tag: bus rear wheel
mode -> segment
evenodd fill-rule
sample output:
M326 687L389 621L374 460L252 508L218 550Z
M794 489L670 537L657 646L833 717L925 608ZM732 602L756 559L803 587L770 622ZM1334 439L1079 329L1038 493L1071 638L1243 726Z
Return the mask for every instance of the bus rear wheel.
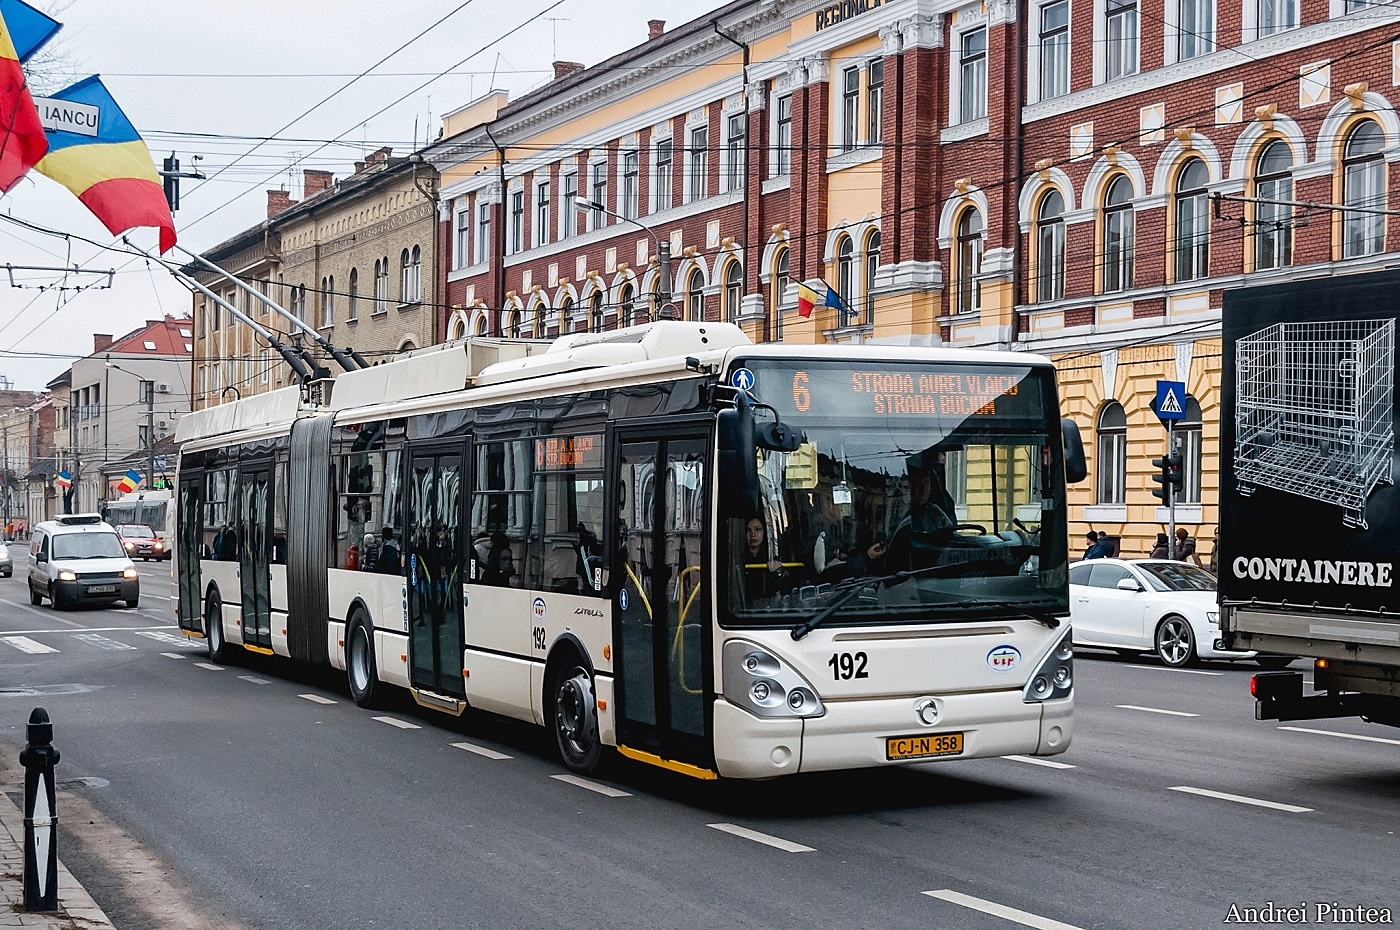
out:
M363 610L357 608L352 614L346 639L346 651L345 662L350 693L359 707L368 708L376 705L377 668L373 644L373 636L367 616Z
M227 664L231 661L232 651L226 640L222 622L222 604L218 593L211 593L207 599L204 622L208 657L212 663Z
M598 763L601 754L596 703L592 677L587 669L573 662L566 662L556 670L550 691L551 724L563 762L574 773L586 775L592 773Z

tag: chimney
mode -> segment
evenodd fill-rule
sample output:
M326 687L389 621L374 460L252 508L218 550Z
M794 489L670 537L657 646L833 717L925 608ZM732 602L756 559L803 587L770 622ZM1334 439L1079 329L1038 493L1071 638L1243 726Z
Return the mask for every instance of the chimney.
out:
M366 165L369 166L385 162L391 157L392 151L392 147L384 146L368 155L366 161Z
M354 162L355 168L355 174L359 175L358 174L363 172L365 168L366 164L363 160Z
M94 354L103 352L110 348L113 343L113 337L109 334L94 334Z
M292 200L288 192L283 190L267 190L267 216L269 220L297 203Z
M648 41L660 38L664 35L665 27L665 20L648 20Z
M555 79L559 79L583 70L585 66L581 63L564 61L554 61L553 66Z
M303 200L308 200L312 197L332 187L334 182L334 176L332 172L320 170L304 169L303 174Z

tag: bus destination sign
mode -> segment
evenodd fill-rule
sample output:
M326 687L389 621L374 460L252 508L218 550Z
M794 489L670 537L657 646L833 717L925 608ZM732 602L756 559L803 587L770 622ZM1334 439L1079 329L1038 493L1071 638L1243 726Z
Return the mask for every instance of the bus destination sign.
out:
M997 415L997 400L1018 396L1022 380L1019 374L968 373L953 371L890 371L870 372L856 370L838 379L833 372L819 372L826 393L836 391L846 395L844 408L880 415L965 416ZM796 370L792 376L792 394L794 407L798 413L806 413L813 407L812 374L805 370Z
M535 466L537 471L548 471L590 469L601 469L603 465L603 450L602 437L598 435L542 437L535 440Z

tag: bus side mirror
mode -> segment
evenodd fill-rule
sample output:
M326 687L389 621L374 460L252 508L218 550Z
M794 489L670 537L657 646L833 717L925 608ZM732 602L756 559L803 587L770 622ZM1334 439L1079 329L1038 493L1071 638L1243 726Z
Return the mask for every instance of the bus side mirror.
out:
M733 408L721 410L717 416L718 464L719 485L721 493L719 504L723 516L742 517L757 513L759 506L759 482L757 460L755 424L751 402L745 392L738 392Z
M802 435L798 432L780 421L775 421L758 426L756 439L757 445L767 450L778 452L789 453L797 451L801 446L803 439Z
M1077 423L1069 418L1062 418L1061 423L1065 474L1066 482L1072 484L1083 481L1087 476L1087 466L1083 444Z

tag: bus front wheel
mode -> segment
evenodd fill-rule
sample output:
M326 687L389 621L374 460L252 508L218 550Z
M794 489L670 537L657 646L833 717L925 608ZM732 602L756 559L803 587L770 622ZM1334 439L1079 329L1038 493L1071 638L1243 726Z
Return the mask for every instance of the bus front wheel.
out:
M601 753L598 727L597 708L592 677L588 670L576 662L565 662L556 669L549 692L550 721L562 759L569 769L578 774L590 774L597 766Z

